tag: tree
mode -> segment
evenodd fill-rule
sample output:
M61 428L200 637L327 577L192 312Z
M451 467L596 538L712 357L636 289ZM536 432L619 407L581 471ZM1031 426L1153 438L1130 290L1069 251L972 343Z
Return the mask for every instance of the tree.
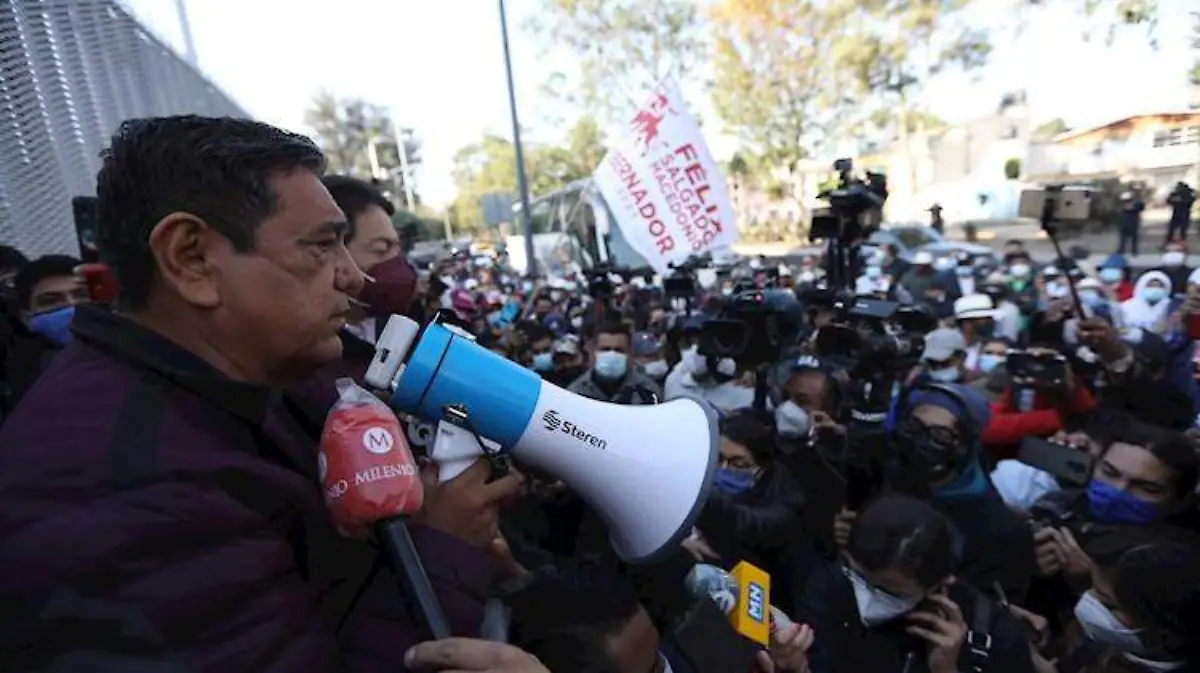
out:
M330 172L352 175L366 179L379 178L398 195L402 194L405 177L401 169L402 163L390 114L386 108L358 98L340 99L326 90L317 94L305 114L305 120L328 159ZM411 129L402 129L410 171L421 163L420 144ZM372 174L371 148L373 144L380 175Z
M977 0L925 0L917 3L906 0L845 0L840 4L847 9L841 24L846 27L835 58L835 67L847 73L860 95L868 97L872 104L866 106L872 115L887 121L887 126L895 130L907 159L911 187L916 188L916 166L911 154L911 135L926 129L920 124L920 99L925 87L931 79L953 70L970 71L986 65L991 50L988 31L970 26L964 14Z
M1189 81L1195 87L1200 87L1200 11L1192 12L1193 16L1193 26L1190 39L1192 50L1196 52L1196 56L1189 72ZM1200 105L1200 101L1197 101L1197 105Z
M1068 124L1061 118L1054 118L1040 125L1034 130L1032 135L1034 140L1043 141L1050 140L1057 136L1070 130Z
M515 153L511 142L506 137L487 135L479 141L462 148L455 154L452 174L458 194L451 207L451 224L456 232L480 232L485 228L479 199L485 194L495 192L517 193ZM535 197L552 191L572 182L589 177L604 155L603 139L594 120L584 118L568 131L565 145L545 145L526 143L525 148L526 175L531 195Z
M739 156L746 175L756 173L763 177L781 168L794 178L801 160L813 154L826 138L843 102L836 73L826 67L836 53L839 12L827 8L821 0L722 0L713 7L710 22L712 32L714 77L713 104L726 127L754 154L756 167ZM796 192L799 187L794 181L784 191L804 209L804 201Z
M667 76L682 78L698 61L704 52L695 2L691 0L655 0L651 3L632 0L542 0L537 18L526 23L526 28L543 41L548 56L558 49L567 49L579 67L578 77L556 72L546 88L606 121L614 121L626 106L640 102L641 95ZM579 82L575 88L567 82Z
M1006 160L1004 166L1004 172L1006 180L1016 180L1020 178L1022 167L1022 161L1018 158L1013 157Z

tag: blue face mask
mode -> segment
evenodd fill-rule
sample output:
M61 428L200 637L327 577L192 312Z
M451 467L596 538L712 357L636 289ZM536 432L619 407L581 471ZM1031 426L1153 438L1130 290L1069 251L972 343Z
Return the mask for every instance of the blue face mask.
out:
M1005 362L1005 356L984 353L980 355L978 361L978 368L983 373L989 373L997 367Z
M75 313L75 306L72 305L46 312L33 315L30 319L30 329L59 345L66 345L74 338L69 329Z
M553 367L553 357L552 353L538 353L533 356L533 370L540 372L545 372L551 370Z
M956 273L958 277L969 277L973 276L974 272L973 268L969 266L957 266L956 269Z
M1156 304L1167 297L1167 292L1166 288L1160 287L1147 287L1142 290L1141 296L1147 303Z
M1106 302L1105 298L1098 292L1094 290L1086 290L1079 290L1079 295L1082 302L1089 308L1095 309L1105 304Z
M1123 273L1121 269L1112 267L1100 269L1099 276L1102 281L1106 283L1117 283L1122 279Z
M756 478L753 473L742 470L733 470L719 466L714 479L714 487L729 495L740 495L751 489L756 484Z
M940 383L950 383L957 382L960 377L960 369L956 366L939 369L930 369L928 372L930 378L934 381Z
M1157 505L1134 496L1097 479L1092 479L1089 484L1087 493L1090 511L1093 517L1101 523L1147 524L1157 519L1160 513Z

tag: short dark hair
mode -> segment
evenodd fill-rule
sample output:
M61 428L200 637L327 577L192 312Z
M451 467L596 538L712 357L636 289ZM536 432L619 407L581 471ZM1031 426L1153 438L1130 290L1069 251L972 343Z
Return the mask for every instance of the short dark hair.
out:
M188 115L123 121L102 155L102 166L97 176L98 246L102 259L111 265L119 285L118 307L134 311L145 306L157 267L147 239L154 226L165 216L178 210L192 213L230 241L238 252L253 251L259 224L274 212L278 204L268 180L274 174L302 168L320 175L325 169L325 157L309 138L252 120Z
M629 339L632 339L632 328L628 323L615 321L610 321L601 325L597 331L597 337L601 334L622 335Z
M607 650L607 639L621 632L642 607L631 585L612 571L596 563L586 562L560 569L549 566L528 575L522 583L504 598L511 611L510 639L512 643L536 656L551 671L577 671L591 673L616 673L615 664Z
M389 217L394 216L396 211L394 205L371 183L347 175L328 175L323 178L323 183L347 218L348 224L344 238L344 242L348 243L354 240L357 232L356 219L372 205L380 207Z
M854 560L869 572L893 568L913 577L925 588L930 588L955 572L957 564L957 534L951 522L929 504L919 499L897 494L886 494L873 501L859 514L850 536L847 551Z
M28 265L30 260L18 249L9 245L0 245L0 272L11 271L19 271L27 265Z
M1114 443L1123 443L1144 448L1173 472L1172 496L1178 501L1190 496L1195 490L1200 477L1200 461L1190 440L1180 432L1166 429L1144 422L1133 420L1110 428L1104 453L1108 452Z
M1154 628L1168 634L1169 653L1193 661L1200 656L1200 642L1194 636L1200 625L1200 551L1192 541L1161 540L1128 549L1119 559L1112 570L1113 593L1121 608L1138 622L1138 626Z
M79 259L66 255L45 255L29 263L19 270L14 279L14 287L20 308L27 311L31 309L30 303L32 299L33 290L38 283L49 278L72 276L76 268L82 263Z
M720 434L733 442L746 447L750 452L756 463L761 467L767 467L775 457L774 435L772 427L762 421L758 413L751 408L736 409L720 420Z

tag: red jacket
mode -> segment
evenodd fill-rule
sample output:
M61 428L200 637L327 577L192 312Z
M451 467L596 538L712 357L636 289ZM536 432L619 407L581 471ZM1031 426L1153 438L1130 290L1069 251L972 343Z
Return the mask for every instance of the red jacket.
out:
M1027 436L1046 437L1063 428L1063 414L1083 414L1092 412L1097 402L1085 386L1076 384L1070 399L1061 407L1056 407L1048 397L1039 392L1035 394L1033 411L1021 412L1016 405L1014 390L1008 389L991 408L991 418L981 437L981 442L986 452L995 460L1015 458L1021 439Z

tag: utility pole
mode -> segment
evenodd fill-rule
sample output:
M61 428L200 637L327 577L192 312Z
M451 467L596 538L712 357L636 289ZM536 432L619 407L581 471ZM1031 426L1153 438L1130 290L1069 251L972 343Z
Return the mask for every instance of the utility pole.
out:
M514 83L506 16L505 0L498 0L510 110L512 123L518 187L520 197L521 209L520 217L525 241L526 265L526 276L533 276L537 275L537 261L535 255L529 197L520 132L520 128Z
M186 53L186 57L189 63L194 68L198 68L198 58L187 12L186 4L186 0L175 0L175 4L183 38Z

